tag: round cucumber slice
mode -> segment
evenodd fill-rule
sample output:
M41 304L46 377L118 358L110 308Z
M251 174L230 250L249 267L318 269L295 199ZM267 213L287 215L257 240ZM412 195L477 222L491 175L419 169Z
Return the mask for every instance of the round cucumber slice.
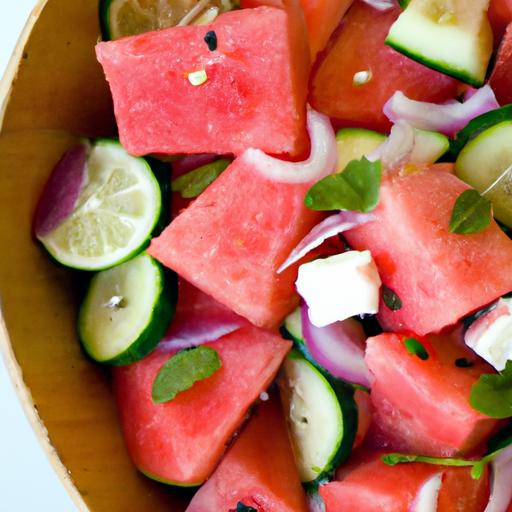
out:
M230 0L101 0L99 10L102 35L104 40L113 40L150 31L167 28L177 25L198 24L205 24L211 22L219 13L232 9L236 4Z
M441 133L417 129L415 129L415 141L414 148L410 157L410 161L414 163L434 163L448 151L450 147L449 139Z
M346 128L338 131L336 135L338 156L337 172L342 172L350 161L359 159L375 150L379 146L386 140L386 136L377 132L365 129L357 128Z
M177 290L175 277L166 276L166 272L158 262L145 252L119 266L96 274L92 279L79 313L78 326L79 337L87 354L97 362L118 365L130 364L144 357L153 350L162 338L174 314Z
M146 159L131 156L126 152L119 142L110 140L98 140L92 146L88 156L86 178L73 211L70 216L51 232L38 238L55 260L65 266L77 269L95 271L105 269L121 263L139 252L148 244L153 231L159 221L162 209L162 194L159 184Z
M323 375L319 370L293 349L285 361L279 383L280 392L287 419L292 445L302 482L312 487L329 477L339 464L348 458L353 444L357 427L357 410L353 396L353 389L336 380Z
M491 200L495 217L508 227L512 227L512 168L512 146L510 142L512 138L512 121L504 121L484 131L468 142L459 155L456 161L455 168L456 175Z

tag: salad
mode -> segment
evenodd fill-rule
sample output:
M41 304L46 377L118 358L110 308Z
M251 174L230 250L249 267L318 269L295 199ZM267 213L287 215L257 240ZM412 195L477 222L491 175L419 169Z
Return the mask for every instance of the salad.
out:
M505 512L512 510L512 184L512 10L505 1L419 0L243 0L239 6L227 1L101 0L99 8L103 39L95 50L111 90L119 139L84 139L61 156L41 193L34 219L34 235L54 261L89 278L77 320L77 333L86 356L96 363L110 366L122 432L132 463L142 474L165 485L190 488L189 512L298 512L302 511Z

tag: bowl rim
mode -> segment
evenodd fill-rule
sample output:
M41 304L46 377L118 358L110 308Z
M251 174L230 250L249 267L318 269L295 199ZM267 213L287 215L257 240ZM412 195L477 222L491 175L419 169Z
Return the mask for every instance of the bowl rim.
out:
M49 437L48 432L36 409L30 390L23 380L23 372L17 360L11 343L4 316L2 307L0 303L0 356L3 360L14 388L15 393L22 407L24 413L44 453L58 477L64 488L80 512L89 512L89 509L73 482L70 473L61 460ZM25 47L36 23L44 8L49 0L38 0L30 14L19 37L13 52L10 58L3 76L0 81L0 137L3 132L3 122Z

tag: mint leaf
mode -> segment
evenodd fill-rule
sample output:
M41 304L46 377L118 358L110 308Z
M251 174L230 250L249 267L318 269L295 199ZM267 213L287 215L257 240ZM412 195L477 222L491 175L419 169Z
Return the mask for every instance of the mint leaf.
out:
M152 398L154 403L163 403L171 400L175 398L177 394L190 388L196 382L208 378L221 368L222 363L217 351L210 347L204 346L181 351L171 357L160 369L153 383L152 390Z
M388 308L393 311L399 311L402 307L402 302L399 296L391 289L385 285L382 285L382 293L383 301Z
M439 458L426 456L395 453L385 455L381 457L382 460L385 464L393 466L402 463L419 462L436 465L464 467L474 466L479 461L451 458Z
M491 219L491 203L487 198L483 197L474 189L470 189L461 193L454 204L449 224L449 229L451 233L464 234L471 234L480 232L489 226Z
M201 194L230 164L230 160L224 159L220 159L200 167L189 172L172 181L172 191L179 192L183 198L194 198Z
M428 353L424 346L416 339L411 337L403 339L404 344L406 348L409 353L418 357L422 360L427 360L429 357Z
M493 418L502 419L512 417L512 361L508 361L505 368L500 374L485 374L481 375L478 381L472 386L469 400L472 407L477 410Z
M308 208L321 211L338 210L348 210L364 212L368 212L374 209L378 203L381 178L381 161L371 162L364 157L360 160L353 160L348 164L343 172L327 176L311 187L305 198L305 204Z

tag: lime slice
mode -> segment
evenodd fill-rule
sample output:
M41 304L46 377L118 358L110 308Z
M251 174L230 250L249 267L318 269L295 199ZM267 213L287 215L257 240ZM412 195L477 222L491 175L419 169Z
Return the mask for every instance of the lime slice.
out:
M53 258L63 265L82 270L102 270L121 263L140 251L146 246L159 219L162 207L162 196L158 182L145 159L130 156L117 141L99 140L91 148L87 161L86 177L73 211L59 226L39 239Z
M87 294L81 308L78 323L78 333L85 350L91 358L98 362L119 365L130 364L146 356L162 339L174 313L177 293L176 280L173 274L168 274L159 263L144 252L134 258L114 268L97 273L91 280Z
M104 39L110 39L114 40L123 37L179 25L196 24L204 24L213 21L217 14L230 10L235 6L231 0L102 0L100 6L100 17Z

